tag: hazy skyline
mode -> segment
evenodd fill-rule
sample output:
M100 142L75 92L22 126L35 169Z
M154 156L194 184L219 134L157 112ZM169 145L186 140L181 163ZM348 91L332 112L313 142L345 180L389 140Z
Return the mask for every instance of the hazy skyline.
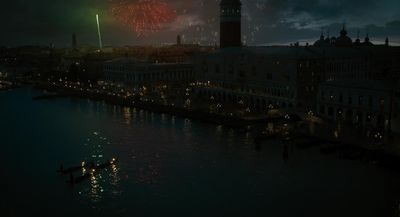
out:
M140 36L118 20L117 15L113 13L111 9L116 0L72 0L68 1L58 0L39 0L35 1L21 0L3 2L0 15L3 32L0 37L2 46L31 45L47 45L53 42L58 48L71 45L71 33L76 32L79 45L93 45L97 44L97 38L95 14L100 14L104 45L141 45L171 43L175 42L176 34L182 34L187 42L199 42L203 44L214 44L219 42L219 19L218 0L165 0L168 6L174 12L175 18L163 24L159 31ZM400 1L394 0L384 0L380 1L370 0L275 0L242 0L243 6L243 40L249 45L281 43L286 43L298 41L309 41L317 38L322 30L336 36L345 20L350 36L355 38L359 30L361 39L368 33L373 40L383 42L384 38L389 37L392 43L400 43ZM126 1L134 3L138 0Z

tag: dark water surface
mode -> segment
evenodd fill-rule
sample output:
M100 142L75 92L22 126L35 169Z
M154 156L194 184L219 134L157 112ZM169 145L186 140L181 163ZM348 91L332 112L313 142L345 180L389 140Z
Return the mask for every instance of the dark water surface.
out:
M1 173L0 216L241 216L245 217L260 216L373 216L380 217L397 215L400 196L400 175L387 170L356 161L342 160L319 154L318 150L299 150L289 147L289 160L285 163L282 158L283 144L279 142L266 142L258 152L255 148L251 136L221 127L175 117L104 104L87 100L69 99L34 101L30 98L41 93L30 89L19 89L0 93L0 153ZM119 164L101 172L96 177L72 187L66 183L67 178L55 173L61 163L68 165L78 165L82 160L103 162L115 156L119 158Z

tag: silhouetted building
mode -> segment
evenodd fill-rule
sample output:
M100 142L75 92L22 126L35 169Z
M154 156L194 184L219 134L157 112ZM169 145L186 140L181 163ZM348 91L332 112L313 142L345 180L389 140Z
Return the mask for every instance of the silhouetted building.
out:
M77 49L77 38L75 33L73 33L72 36L72 47L74 50Z
M238 106L238 102L249 111L266 111L272 108L278 109L284 112L292 112L300 115L309 114L316 114L318 101L317 96L319 92L320 84L327 81L347 80L347 84L356 83L361 91L363 82L386 81L399 79L399 49L385 46L373 46L368 35L362 43L358 36L354 43L349 36L344 24L338 37L326 36L322 33L319 40L312 46L301 47L297 42L294 46L287 47L283 46L261 47L242 47L240 38L241 8L241 0L222 0L220 5L221 21L221 49L211 53L196 56L194 68L199 86L196 91L200 97L204 96L225 104ZM383 115L382 120L386 118L388 110ZM376 95L382 95L380 89ZM339 85L337 89L344 88ZM383 121L378 121L381 125Z
M361 45L361 41L359 35L359 30L357 33L357 38L354 43L355 46L357 46Z
M363 41L362 45L367 46L371 46L374 44L370 41L369 34L367 34L367 36L365 38L364 43Z
M393 100L393 104L391 118L391 130L396 133L400 133L400 84L399 81L394 89Z
M177 38L177 45L181 45L182 44L182 40L181 35L178 35Z
M362 46L373 46L374 44L370 41L369 34L367 34L363 42L362 43L359 36L359 32L357 33L357 37L355 41L353 43L353 41L348 35L345 25L343 25L343 27L341 31L340 32L340 36L338 37L328 37L330 36L325 37L323 33L321 33L320 39L315 42L314 41L314 46L317 47L343 47ZM385 42L385 45L389 46L388 45L388 38Z
M335 45L338 46L343 47L347 47L352 46L353 43L351 38L346 35L348 34L345 26L344 24L343 27L341 31L340 30L340 35L337 39L336 37Z
M233 47L239 47L242 45L241 36L241 7L242 5L240 0L222 0L220 4L220 48Z
M314 50L320 50L325 59L325 71L327 80L356 80L360 81L369 80L395 80L399 78L400 64L398 60L400 57L400 49L397 47L375 46L355 46L353 47L339 47L319 48Z
M315 42L314 45L314 46L321 47L321 46L330 45L330 44L329 40L328 43L325 39L325 37L323 33L321 33L320 39Z

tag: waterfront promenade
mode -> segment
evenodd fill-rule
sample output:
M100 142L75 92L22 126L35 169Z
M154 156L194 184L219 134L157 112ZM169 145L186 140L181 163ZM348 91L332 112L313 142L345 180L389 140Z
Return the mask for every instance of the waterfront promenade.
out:
M37 97L42 98L66 97L66 96L92 99L126 107L132 107L158 113L169 114L218 125L222 125L237 129L242 132L248 132L253 134L257 141L268 140L272 138L278 138L284 140L288 139L302 147L319 147L322 153L333 153L340 157L356 160L356 159L368 162L381 164L387 167L391 167L399 161L400 154L397 136L388 137L388 136L353 126L344 124L335 124L324 121L313 116L300 119L298 116L285 114L275 115L246 114L240 117L241 112L226 112L211 110L207 102L198 102L194 96L191 100L201 106L196 107L194 102L190 108L184 106L181 99L174 97L175 101L164 102L150 94L147 95L142 92L132 93L124 89L101 85L92 85L88 86L77 83L57 83L45 82L35 86L41 89L45 89L51 93ZM273 131L269 129L269 124L273 124Z

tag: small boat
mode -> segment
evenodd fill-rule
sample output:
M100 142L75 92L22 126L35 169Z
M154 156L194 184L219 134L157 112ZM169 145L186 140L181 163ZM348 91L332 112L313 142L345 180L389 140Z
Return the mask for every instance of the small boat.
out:
M63 175L69 174L80 170L83 169L89 169L95 167L94 163L92 162L91 161L88 165L85 161L83 161L80 166L76 166L70 167L66 169L64 169L62 163L60 166L59 170L57 170L57 172Z
M70 177L68 181L66 182L68 183L74 185L72 184L77 184L89 179L97 173L102 170L112 165L114 165L118 162L117 158L112 158L112 159L102 164L100 164L96 166L93 164L92 163L90 167L85 167L83 163L82 165L84 166L80 167L80 169L88 169L89 172L75 178L73 175L73 172L70 172Z

